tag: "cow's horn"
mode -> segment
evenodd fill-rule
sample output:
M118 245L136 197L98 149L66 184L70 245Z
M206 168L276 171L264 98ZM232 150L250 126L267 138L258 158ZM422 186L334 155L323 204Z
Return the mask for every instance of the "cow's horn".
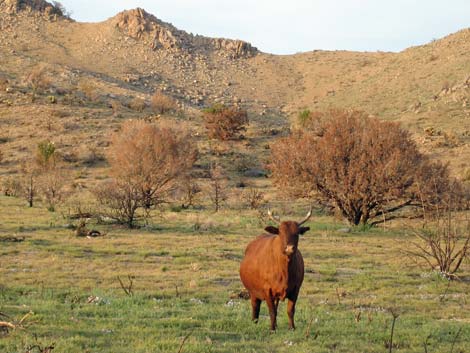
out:
M298 223L299 226L306 222L311 216L312 214L312 210L313 210L312 206L311 206L309 211L305 217L304 219L303 219L299 222Z
M281 221L279 217L274 215L273 215L272 211L268 208L268 212L267 212L270 219L277 223L280 223Z

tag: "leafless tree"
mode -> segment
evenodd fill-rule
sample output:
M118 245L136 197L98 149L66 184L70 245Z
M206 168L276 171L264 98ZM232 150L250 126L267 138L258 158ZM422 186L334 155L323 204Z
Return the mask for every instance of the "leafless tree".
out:
M31 161L27 161L22 164L21 171L20 182L21 186L22 194L28 203L29 207L34 207L34 201L37 195L38 189L37 183L37 179L39 174L39 170L36 165L36 164Z
M215 209L215 213L219 211L223 204L227 199L228 195L227 194L227 179L223 169L220 165L216 164L212 164L210 171L210 178L209 195Z
M258 210L262 205L266 203L265 196L263 192L256 188L249 188L243 192L242 197L243 201L247 204L250 209L254 210Z

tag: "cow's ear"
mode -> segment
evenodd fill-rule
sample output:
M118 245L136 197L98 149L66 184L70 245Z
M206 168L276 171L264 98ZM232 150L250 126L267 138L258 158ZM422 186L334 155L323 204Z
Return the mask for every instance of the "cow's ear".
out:
M299 234L303 234L302 235L306 232L310 230L310 227L300 227L299 232Z
M271 226L269 226L265 228L265 231L269 232L267 233L275 234L279 234L279 229L275 227Z

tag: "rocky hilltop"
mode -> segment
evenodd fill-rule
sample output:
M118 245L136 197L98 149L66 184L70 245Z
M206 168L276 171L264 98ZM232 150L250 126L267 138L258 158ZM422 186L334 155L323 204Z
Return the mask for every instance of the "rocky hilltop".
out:
M220 38L209 38L190 34L158 19L141 8L124 11L110 20L113 24L133 38L147 41L153 50L157 50L161 49L166 50L187 52L191 53L212 50L220 51L222 55L226 55L232 58L251 57L258 53L257 49L252 46L248 43L240 40L232 40Z
M48 18L55 18L58 16L64 16L62 9L47 2L43 0L0 0L0 11L5 13L12 14L16 14L20 12L26 12L39 14L43 15Z

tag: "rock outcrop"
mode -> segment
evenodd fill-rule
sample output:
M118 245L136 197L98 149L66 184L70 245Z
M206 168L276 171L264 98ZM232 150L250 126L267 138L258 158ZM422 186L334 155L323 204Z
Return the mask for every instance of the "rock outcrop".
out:
M164 22L140 8L131 10L123 11L112 19L115 26L126 33L133 38L141 40L147 40L149 44L154 50L163 49L173 51L182 51L187 52L214 51L232 58L250 57L256 55L258 51L249 43L239 40L232 40L220 38L209 38L201 36L195 36L184 31L177 29L173 25Z
M0 12L11 14L16 14L22 12L38 13L46 17L51 18L64 15L59 7L53 5L46 1L42 0L0 0Z
M256 55L257 49L247 42L240 40L232 40L221 38L212 38L211 41L214 47L219 50L223 50L227 52L232 53L235 58L240 57L250 57Z

